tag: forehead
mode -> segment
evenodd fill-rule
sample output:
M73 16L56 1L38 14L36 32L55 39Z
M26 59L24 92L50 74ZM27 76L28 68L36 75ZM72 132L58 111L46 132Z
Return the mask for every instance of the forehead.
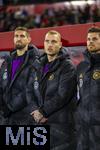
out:
M100 33L98 32L94 32L92 33L88 33L87 38L92 38L97 37L95 38L100 38Z
M48 34L45 36L45 40L58 40L56 41L60 40L60 36L57 34Z
M27 36L27 32L22 30L18 30L14 32L14 35L23 35Z

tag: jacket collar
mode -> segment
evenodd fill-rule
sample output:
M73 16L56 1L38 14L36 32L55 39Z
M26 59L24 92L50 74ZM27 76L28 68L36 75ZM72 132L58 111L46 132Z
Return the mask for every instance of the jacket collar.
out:
M91 53L86 49L84 53L83 52L85 60L85 61L89 63L90 64L100 63L100 53Z
M69 55L68 50L63 47L62 47L59 52L58 55L58 56L54 61L59 59L60 60L67 59L65 58L69 59L70 58ZM44 53L40 56L39 60L40 59L43 65L48 62L47 56L46 53Z
M49 63L47 58L47 54L45 52L42 56L41 54L40 60L43 68L46 64L49 64L50 70L49 68L49 72L51 72L55 70L56 70L56 68L62 63L59 63L65 59L69 60L70 58L68 52L68 50L62 47L59 52L58 55L58 57L53 61Z

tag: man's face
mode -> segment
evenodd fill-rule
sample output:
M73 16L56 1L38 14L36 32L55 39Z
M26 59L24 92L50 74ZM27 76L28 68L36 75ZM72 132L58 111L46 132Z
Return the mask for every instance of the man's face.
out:
M47 55L53 56L57 54L59 53L57 52L59 52L62 45L61 41L61 37L60 39L59 35L55 34L51 35L52 34L48 34L45 36L44 45L44 49Z
M100 52L100 33L99 33L93 32L95 33L88 33L87 38L87 48L89 52Z
M21 50L27 46L28 46L31 40L30 36L25 32L27 31L17 30L19 31L15 31L14 36L14 42L15 48Z

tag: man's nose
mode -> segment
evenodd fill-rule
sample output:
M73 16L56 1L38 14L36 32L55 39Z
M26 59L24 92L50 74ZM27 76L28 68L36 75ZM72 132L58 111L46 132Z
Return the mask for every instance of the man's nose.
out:
M93 41L93 39L90 39L90 43L94 42Z
M48 44L50 46L52 46L52 41L49 41Z

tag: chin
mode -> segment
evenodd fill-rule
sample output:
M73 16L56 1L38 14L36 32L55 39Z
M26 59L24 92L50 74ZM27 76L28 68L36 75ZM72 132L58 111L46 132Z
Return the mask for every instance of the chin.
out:
M88 50L91 52L96 50L92 47L89 47Z
M52 53L46 53L49 55L55 55Z
M90 49L91 52L96 50L94 49Z
M16 46L16 49L22 50L24 47L25 46Z
M91 52L95 53L99 51L97 50L91 49L93 50L89 50L89 52L93 53Z

